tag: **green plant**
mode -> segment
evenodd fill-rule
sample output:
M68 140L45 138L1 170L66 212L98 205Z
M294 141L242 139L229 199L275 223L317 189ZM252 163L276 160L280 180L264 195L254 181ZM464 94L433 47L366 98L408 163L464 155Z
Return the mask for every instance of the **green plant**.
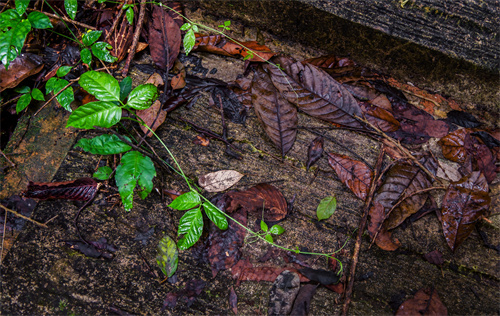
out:
M327 219L335 212L337 204L336 202L336 198L332 196L330 196L321 200L317 208L316 214L317 213L318 220L322 220Z
M67 75L71 71L72 67L68 66L63 66L58 69L56 73L56 77L53 77L48 80L45 87L46 89L46 95L52 92L57 93L61 91L56 98L60 105L64 108L70 112L72 111L71 104L74 100L74 96L73 89L70 84L67 80L60 78Z
M227 30L227 31L231 30L229 26L231 25L231 21L227 20L229 21L224 21L223 25L218 25L219 28L222 28L223 32Z
M82 62L90 66L92 61L92 55L105 62L114 63L117 59L117 57L111 56L110 51L113 47L108 43L101 41L97 42L103 31L92 31L90 30L83 34L81 44L82 48L80 54Z
M29 87L25 86L21 87L17 87L14 91L18 93L22 93L22 94L18 100L16 106L16 112L19 113L22 111L31 103L32 99L43 101L45 100L44 97L43 93L37 88L30 89Z

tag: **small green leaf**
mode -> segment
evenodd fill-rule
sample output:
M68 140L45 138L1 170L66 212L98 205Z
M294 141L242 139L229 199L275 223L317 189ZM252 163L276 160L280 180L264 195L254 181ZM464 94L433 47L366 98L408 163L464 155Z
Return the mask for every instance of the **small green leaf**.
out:
M85 129L92 129L96 126L108 128L114 125L120 121L122 113L122 109L113 103L101 101L96 101L78 107L69 117L67 123L67 127L73 126L73 127Z
M122 141L121 141L117 135L111 134L103 134L90 139L83 138L79 140L75 146L81 148L85 151L93 154L106 155L116 154L123 153L133 148ZM123 136L127 141L130 141L129 137Z
M107 1L108 0L98 0L98 3L103 3Z
M89 49L87 48L85 48L81 50L80 55L83 63L90 65L92 60L92 55Z
M193 48L195 44L195 34L193 28L191 28L184 34L183 44L186 55L190 54L189 53Z
M180 28L181 31L186 31L190 29L191 29L192 25L193 24L188 23L184 23Z
M195 207L199 205L200 203L200 198L199 194L195 191L190 191L186 193L181 195L174 200L174 201L167 206L176 210L187 210Z
M101 36L102 32L103 31L88 31L87 33L83 34L82 39L82 41L85 46L89 46L91 45Z
M59 77L63 77L65 76L71 71L72 67L70 66L62 66L57 70L56 75Z
M272 234L276 235L280 235L285 232L284 228L279 225L275 224L277 225L273 225L269 231Z
M156 87L152 84L144 84L135 88L130 94L128 98L127 106L139 110L141 110L149 108L153 102L157 99L158 95L158 91Z
M81 75L79 82L81 87L101 101L119 101L120 94L120 90L118 82L114 77L108 74L94 71L89 71Z
M134 14L134 12L132 8L130 6L126 11L126 16L127 20L131 26L133 24Z
M23 95L18 99L16 106L16 113L19 113L25 109L30 103L32 99L31 95L28 93Z
M195 32L199 32L198 26L194 24L193 26L192 24L192 30Z
M262 231L267 232L268 230L268 226L262 219L260 222L260 227Z
M178 241L177 245L179 249L183 250L187 249L193 245L198 241L201 236L203 229L203 217L200 208L197 208L186 212L180 220L179 225L178 235L185 234L183 238Z
M132 89L132 78L128 76L121 81L119 85L120 87L120 100L123 102L127 97L130 93Z
M30 2L30 0L15 0L16 11L17 11L19 15L23 15L26 10Z
M247 54L243 59L244 60L252 59L254 56L253 52L251 51L247 51L246 50Z
M101 166L103 167L99 167L97 171L93 174L93 177L100 180L108 180L110 177L113 171L109 166Z
M178 250L175 242L166 234L160 241L157 247L157 254L156 259L157 263L161 270L167 277L171 277L176 272L178 265Z
M104 62L113 63L117 60L117 57L115 57L111 55L109 50L113 49L113 48L109 43L103 42L96 42L91 47L93 55Z
M44 14L43 13L34 11L35 12L31 12L28 16L28 19L32 27L39 29L43 29L52 28L53 26L50 21L49 17Z
M334 212L336 208L336 199L332 195L321 200L318 206L316 211L318 219L321 220L328 219Z
M231 25L231 21L228 20L224 22L224 26L225 26L227 27Z
M64 0L64 5L66 12L71 19L74 20L77 12L77 7L78 5L77 0Z
M28 93L30 92L30 88L27 86L23 86L21 87L17 87L13 90L17 93Z
M72 112L71 105L71 104L74 100L74 96L73 89L70 85L56 97L57 100L61 106L70 112ZM54 93L57 93L69 84L68 80L60 79L55 83L54 88Z
M40 101L45 101L45 99L43 93L37 88L33 88L33 89L31 93L33 99Z
M270 234L266 234L265 237L266 240L271 243L274 243L273 238Z
M54 89L55 85L59 79L56 77L51 77L46 83L46 87L45 85L46 90L46 94L47 94L51 93Z
M218 228L222 230L226 230L228 228L228 224L227 220L225 216L219 209L215 207L212 204L204 202L206 203L203 203L203 207L207 216Z

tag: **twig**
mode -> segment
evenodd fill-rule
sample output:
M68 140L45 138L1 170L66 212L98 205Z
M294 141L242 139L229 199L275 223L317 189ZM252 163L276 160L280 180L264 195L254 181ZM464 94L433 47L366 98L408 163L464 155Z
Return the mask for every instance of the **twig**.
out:
M112 26L108 33L107 34L104 40L106 42L115 30L125 10L121 9L120 9L118 14L114 21Z
M16 216L17 216L24 219L29 221L41 227L45 228L49 228L47 225L43 224L32 219L17 212L10 209L6 207L1 204L0 203L0 207L4 209L6 211L10 212Z
M13 167L17 166L6 156L2 150L0 150L1 155L10 163L12 167Z
M63 16L60 16L53 14L45 12L41 12L41 11L29 8L28 7L27 11L31 11L43 13L49 17L56 19L59 19L69 23L92 30L97 30L95 27L76 21Z
M0 267L3 261L3 254L5 246L5 242L4 244L5 238L6 227L7 217L7 211L5 211L4 220L3 230L2 237L2 241L1 246L2 248L0 254Z
M134 35L132 45L124 67L122 71L122 76L125 77L127 76L131 61L133 58L135 54L138 43L139 37L141 32L142 26L144 20L145 12L146 0L141 0L140 7L140 11L138 21Z
M348 311L352 293L354 282L354 277L356 268L359 258L359 254L362 240L362 236L366 226L370 206L377 184L378 173L380 172L382 165L384 155L384 151L385 150L381 149L379 154L375 168L374 173L370 187L369 193L366 199L363 212L363 216L360 221L357 237L352 257L350 271L348 281L342 313L342 315L346 316Z
M66 89L75 82L79 80L80 78L79 76L78 78L70 80L68 84L63 88L52 96L49 100L44 103L40 109L38 109L34 115L35 116L48 104L55 98L59 95Z

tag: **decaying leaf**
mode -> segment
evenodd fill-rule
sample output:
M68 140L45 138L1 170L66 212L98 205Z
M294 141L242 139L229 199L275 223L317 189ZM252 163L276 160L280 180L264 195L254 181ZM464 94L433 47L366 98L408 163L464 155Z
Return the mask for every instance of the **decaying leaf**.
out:
M434 264L440 266L444 263L444 261L442 253L438 250L434 250L434 251L428 253L424 255L424 257L429 263Z
M309 310L311 303L311 301L317 289L318 285L310 284L306 284L301 287L296 299L293 305L293 308L290 314L299 316L305 315L303 316L309 315Z
M88 243L80 241L66 241L66 244L72 249L76 250L80 252L86 256L96 258L102 257L107 259L111 259L114 255L112 253L118 250L114 245L108 244L106 238L102 237L97 241L92 241Z
M225 116L229 118L232 122L240 124L244 124L247 118L247 107L243 106L238 97L232 90L225 86L221 86L219 87L215 87L212 89L212 93L211 97L213 101L214 106L219 109L222 101L222 105L223 111Z
M324 140L320 135L313 140L309 146L308 151L307 170L317 162L321 157L323 153L323 150Z
M300 279L298 274L288 270L284 270L286 271L281 272L275 280L271 288L269 296L268 311L268 315L287 315L291 312L294 300L299 292L300 286Z
M450 133L441 139L439 142L442 147L443 154L445 158L452 161L462 163L466 161L472 149L472 143L473 141L468 130L466 129L459 129L455 131Z
M369 220L367 230L371 238L376 238L375 241L378 247L384 250L388 251L392 251L396 250L399 246L399 242L397 240L395 241L392 240L391 235L386 229L382 227L385 217L384 206L378 202L374 201L372 206L369 211Z
M306 267L304 268L298 270L298 271L312 281L315 281L321 284L325 285L329 285L338 283L340 280L340 276L336 273L333 271L329 271L321 269L314 269Z
M170 277L176 272L178 264L178 250L175 242L172 238L167 235L165 235L160 241L157 247L157 255L156 260L158 265L166 277Z
M207 146L210 144L210 140L204 135L202 134L200 134L196 136L192 141L194 144L206 147Z
M468 128L476 128L480 126L481 124L473 115L467 112L466 112L454 110L447 113L447 121L463 127Z
M93 198L97 191L97 182L91 178L81 178L76 180L63 182L39 183L35 183L30 181L26 193L25 191L25 196L29 198L34 198L42 200L55 199L82 200L88 200Z
M237 308L238 298L233 286L232 285L230 289L229 300L229 305L234 314L237 315L238 308L237 310Z
M0 65L0 92L6 89L12 88L16 87L19 83L28 77L40 72L44 65L41 57L35 54L25 53L18 56L11 62L7 71L4 64Z
M482 173L476 171L456 182L450 185L444 197L441 210L443 232L448 245L454 251L470 234L474 228L475 224L482 215L488 210L491 200L488 193L489 188L486 179Z
M435 315L444 316L448 315L446 306L442 302L439 297L435 289L421 289L415 294L414 298L406 301L399 307L396 313L397 316L424 315Z
M136 115L142 119L149 127L151 130L155 131L165 120L167 115L167 111L162 110L162 106L160 101L156 100L151 107L144 110L137 110ZM149 137L153 135L146 126L140 125L141 130Z
M482 145L475 144L473 149L474 165L474 169L483 173L488 183L491 183L495 179L497 174L496 157L492 153L490 149L486 145L480 144Z
M153 6L152 18L149 22L149 37L148 37L150 48L151 56L157 67L161 69L170 69L173 65L180 51L181 39L181 34L179 26L174 19L176 15L173 11L167 11L159 6Z
M198 181L201 187L202 187L208 192L220 192L225 190L229 188L238 182L244 175L234 170L221 170L201 176Z
M336 172L341 181L360 199L365 200L369 190L373 175L373 173L365 163L353 159L347 156L333 153L328 153L328 160L330 165Z
M373 125L385 132L393 132L397 131L400 127L400 123L394 117L390 112L380 107L375 106L364 102L360 102L361 108L363 112L366 119Z

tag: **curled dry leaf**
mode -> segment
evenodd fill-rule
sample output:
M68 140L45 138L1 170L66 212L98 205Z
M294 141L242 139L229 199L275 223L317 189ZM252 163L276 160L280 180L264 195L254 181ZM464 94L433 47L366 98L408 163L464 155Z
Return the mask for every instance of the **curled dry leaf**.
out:
M335 171L342 182L360 199L365 200L369 190L373 175L373 173L365 163L353 159L347 156L333 153L328 153L328 160L330 165Z
M441 139L439 143L442 147L443 154L446 159L456 162L464 163L467 159L471 150L473 140L468 130L466 129L459 129L455 131L450 133Z
M444 197L441 210L443 232L448 245L454 251L470 234L474 228L477 221L488 209L491 201L488 192L489 188L486 179L482 173L476 171L461 179L461 180L450 185Z
M398 309L396 313L397 316L416 315L437 315L444 316L448 315L446 306L442 302L439 297L435 289L421 289L415 294L414 298L408 300L403 303Z
M313 140L309 146L308 151L307 170L318 161L321 157L323 153L323 150L324 140L320 135Z
M162 110L161 102L158 100L156 100L151 107L144 110L137 110L135 114L139 117L154 131L166 120L167 112ZM144 125L140 125L141 130L149 137L153 135Z
M13 60L10 64L7 71L4 64L0 65L0 92L6 89L12 88L16 87L19 83L28 77L40 72L44 65L43 61L41 57L34 54L26 53L20 55Z
M250 54L251 58L248 58L249 61L258 62L265 62L275 55L267 46L258 44L258 42L254 41L243 42L239 43L231 41L221 34L213 35L197 34L196 35L196 41L193 50L204 51L231 57L241 57L245 58ZM254 52L249 53L248 50L249 49Z
M81 178L76 180L63 182L39 183L29 182L27 190L25 193L25 197L38 199L42 200L55 199L82 200L89 200L93 198L97 191L97 182L91 178Z
M220 192L225 190L229 188L238 182L244 175L234 170L222 170L207 174L201 176L198 181L201 187L203 187L206 191L211 192Z

